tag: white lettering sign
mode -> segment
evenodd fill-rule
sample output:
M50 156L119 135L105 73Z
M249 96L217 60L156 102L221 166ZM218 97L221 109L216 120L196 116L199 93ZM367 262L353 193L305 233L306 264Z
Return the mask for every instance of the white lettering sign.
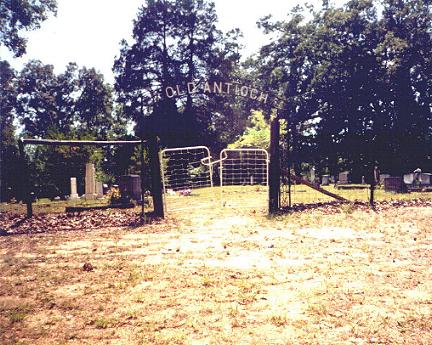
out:
M204 93L224 94L240 96L244 97L248 97L253 100L256 100L263 103L267 103L269 96L269 94L252 87L229 82L217 82L215 81L211 83L208 81L202 82L204 83L189 82L184 86L179 85L169 86L165 87L165 95L169 98L184 96L183 95L196 93L201 90Z

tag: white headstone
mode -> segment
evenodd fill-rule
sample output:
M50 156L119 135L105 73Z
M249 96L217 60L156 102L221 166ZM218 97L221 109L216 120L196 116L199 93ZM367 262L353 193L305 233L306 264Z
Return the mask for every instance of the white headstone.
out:
M77 182L76 177L71 177L70 180L70 188L71 190L69 199L74 200L79 198L79 197L77 193Z
M316 176L315 173L315 167L312 167L310 170L310 181L313 183L315 183Z

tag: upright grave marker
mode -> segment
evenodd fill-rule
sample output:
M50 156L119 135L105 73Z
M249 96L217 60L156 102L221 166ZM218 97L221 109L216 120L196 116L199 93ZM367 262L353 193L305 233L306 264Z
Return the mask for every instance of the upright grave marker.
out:
M92 200L96 198L95 177L95 169L94 164L90 163L86 163L85 182L85 199L88 200Z
M322 180L321 184L324 186L328 186L330 183L330 175L322 175Z
M339 172L338 183L341 184L348 184L350 183L349 176L350 175L349 171L345 171L340 173Z
M103 198L104 195L103 190L103 183L99 181L96 181L96 196L99 200L99 198Z
M79 198L78 194L77 193L77 181L76 177L71 177L70 180L70 188L71 190L69 198L71 200L75 200Z
M311 167L310 170L310 182L315 183L316 178L315 171L315 167Z

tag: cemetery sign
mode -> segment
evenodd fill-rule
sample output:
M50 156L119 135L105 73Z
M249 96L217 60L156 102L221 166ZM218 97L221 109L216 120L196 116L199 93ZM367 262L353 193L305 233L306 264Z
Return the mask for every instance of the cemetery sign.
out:
M169 98L180 97L186 95L190 95L198 93L211 94L218 94L233 95L247 97L253 100L256 100L265 104L273 104L275 107L279 101L278 97L271 97L268 92L261 91L253 87L233 82L212 81L194 82L186 82L186 85L178 85L180 84L165 87L165 95Z

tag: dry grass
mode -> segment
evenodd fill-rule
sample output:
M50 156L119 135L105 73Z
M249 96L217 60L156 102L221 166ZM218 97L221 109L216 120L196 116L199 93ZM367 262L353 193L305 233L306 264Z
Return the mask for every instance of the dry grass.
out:
M108 205L109 201L110 200L106 199L92 200L86 200L82 199L72 200L66 200L52 201L48 199L41 199L33 203L33 210L34 214L45 213L63 213L66 207L71 206L81 206L85 207L96 206ZM0 212L12 212L22 214L26 213L26 203L0 203Z
M430 233L431 208L395 208L380 213L341 209L339 213L329 214L316 210L269 218L257 212L237 211L188 212L159 223L132 230L117 229L24 236L0 237L0 344L432 344L432 240ZM88 272L81 269L87 261L95 268Z

